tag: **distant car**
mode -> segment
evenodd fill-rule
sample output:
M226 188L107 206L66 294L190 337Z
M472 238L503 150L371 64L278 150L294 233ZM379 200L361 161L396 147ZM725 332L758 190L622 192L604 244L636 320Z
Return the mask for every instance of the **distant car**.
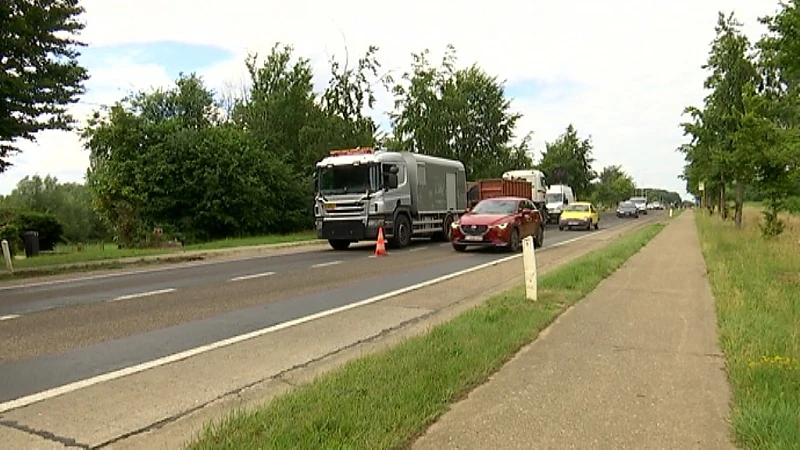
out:
M542 247L544 238L544 226L541 214L534 204L528 199L516 197L496 197L482 200L469 210L451 225L451 244L456 251L465 251L468 246L497 247L505 248L513 252L518 252L521 248L522 239L528 236L532 236L536 248Z
M616 214L618 218L630 217L637 218L639 217L639 211L637 207L634 203L629 201L619 203L616 211Z
M580 227L589 230L593 228L598 230L599 226L599 213L592 203L586 202L574 202L564 207L559 220L559 230L570 229L576 227Z

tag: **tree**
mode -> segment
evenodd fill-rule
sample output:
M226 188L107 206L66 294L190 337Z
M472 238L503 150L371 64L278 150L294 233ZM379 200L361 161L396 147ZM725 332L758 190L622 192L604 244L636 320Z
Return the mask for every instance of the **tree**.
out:
M393 147L441 157L460 160L465 164L468 179L495 177L510 169L528 167L532 165L528 157L529 139L523 139L519 145L512 145L516 125L521 115L511 112L511 102L505 96L503 84L475 64L463 69L456 69L456 56L454 47L449 46L439 68L432 67L428 61L428 50L413 55L412 70L401 76L404 83L394 86L395 109L391 115L393 127Z
M15 143L17 139L35 140L35 135L38 131L53 129L70 130L74 119L67 113L66 106L75 102L84 91L83 83L88 77L87 71L77 63L77 58L80 54L77 49L84 45L72 37L85 27L77 18L84 12L77 0L42 0L35 2L27 0L4 0L0 5L0 16L4 22L0 29L0 113L0 174L11 165L8 158L20 150Z
M615 205L620 202L630 197L635 188L635 184L631 176L624 172L620 165L616 165L604 167L598 176L599 180L594 187L594 198L597 203L607 206Z
M592 167L594 160L591 155L593 146L590 138L580 139L574 126L570 123L564 133L554 141L546 144L546 149L542 153L542 157L538 167L547 175L549 184L565 184L572 187L576 197L588 195L591 188L591 183L597 176Z

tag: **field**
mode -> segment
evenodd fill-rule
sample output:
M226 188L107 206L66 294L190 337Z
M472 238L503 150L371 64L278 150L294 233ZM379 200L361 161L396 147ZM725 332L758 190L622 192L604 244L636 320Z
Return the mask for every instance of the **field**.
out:
M86 244L80 253L75 245L58 245L54 253L40 253L38 257L28 258L15 258L14 263L15 269L35 268L47 266L82 263L98 261L107 261L124 258L171 254L179 255L189 251L210 250L304 241L316 239L314 231L303 232L283 235L273 235L212 241L200 244L188 245L182 248L142 249L118 249L116 244L111 243L99 244Z
M721 345L726 356L728 376L732 386L734 401L731 419L734 438L741 447L752 449L794 449L800 442L800 217L784 215L787 227L783 235L773 240L766 240L759 235L759 210L749 207L744 210L744 229L737 231L731 221L722 222L716 216L696 215L710 280L716 300Z
M317 378L313 383L298 388L255 411L237 412L219 423L211 425L188 449L239 449L354 448L375 449L403 447L446 411L447 406L484 381L564 310L580 300L647 243L663 228L663 224L652 224L543 276L539 282L539 302L526 301L523 286L504 293L434 329L428 334L409 339L391 349L350 362L341 368Z

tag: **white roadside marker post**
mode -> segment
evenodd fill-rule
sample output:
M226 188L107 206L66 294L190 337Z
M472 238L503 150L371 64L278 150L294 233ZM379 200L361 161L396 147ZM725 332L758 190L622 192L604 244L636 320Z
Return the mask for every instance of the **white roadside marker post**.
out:
M2 250L7 268L13 274L14 271L13 268L12 260L9 245L7 240L3 239L1 244L2 246Z
M526 291L526 298L531 301L538 301L537 271L535 255L533 238L529 236L522 240L523 261Z

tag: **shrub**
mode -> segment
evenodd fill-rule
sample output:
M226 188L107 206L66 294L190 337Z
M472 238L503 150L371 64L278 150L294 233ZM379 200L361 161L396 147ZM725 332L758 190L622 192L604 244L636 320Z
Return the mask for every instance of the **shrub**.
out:
M52 214L20 210L5 209L0 212L0 224L5 227L4 233L8 234L12 239L7 238L11 244L15 232L16 234L18 248L24 248L19 246L22 242L24 233L28 231L37 231L39 235L39 249L45 251L50 251L54 250L56 244L63 242L63 227L59 220Z

